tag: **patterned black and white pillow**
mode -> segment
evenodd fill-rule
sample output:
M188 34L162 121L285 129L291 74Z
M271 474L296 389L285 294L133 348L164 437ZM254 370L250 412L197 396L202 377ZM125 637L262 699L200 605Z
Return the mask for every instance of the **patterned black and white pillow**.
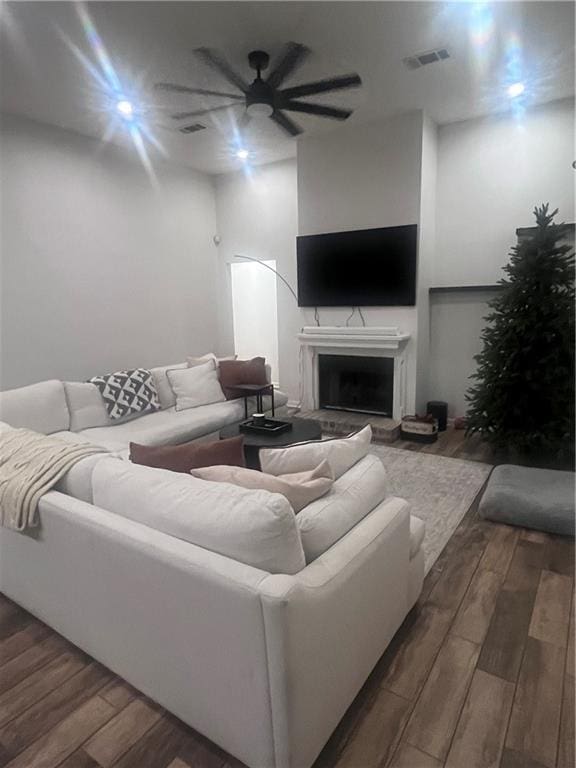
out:
M140 368L135 370L120 371L106 375L93 377L87 381L97 386L104 401L108 416L114 421L130 415L160 410L161 406L151 371Z

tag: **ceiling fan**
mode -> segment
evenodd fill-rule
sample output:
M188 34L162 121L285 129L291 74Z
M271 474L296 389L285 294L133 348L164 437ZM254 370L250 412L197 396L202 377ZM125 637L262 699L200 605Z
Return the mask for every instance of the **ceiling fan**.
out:
M269 117L289 136L296 136L303 131L285 112L296 112L345 121L353 112L349 109L298 101L302 97L357 87L362 84L361 78L355 73L328 78L296 86L280 89L281 84L303 63L310 51L306 46L292 42L287 44L283 54L264 80L261 73L268 68L270 60L269 54L259 49L248 54L249 65L256 73L256 77L251 84L232 69L228 62L217 52L208 48L199 48L194 51L195 55L206 64L220 73L241 94L202 89L166 82L156 83L155 88L168 92L222 97L235 100L226 104L207 109L177 113L170 116L175 120L187 120L241 105L246 109L240 121L240 127L245 127L252 117ZM181 132L190 133L205 127L198 124L180 126Z

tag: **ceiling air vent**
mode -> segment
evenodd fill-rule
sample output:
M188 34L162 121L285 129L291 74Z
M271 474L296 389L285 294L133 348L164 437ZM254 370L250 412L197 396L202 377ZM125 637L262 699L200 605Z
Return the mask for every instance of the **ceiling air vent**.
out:
M424 66L446 60L450 58L450 54L446 48L441 48L435 50L419 53L403 59L403 62L408 69L418 69Z
M202 130L206 128L203 124L198 123L190 125L179 128L179 131L185 134L193 133Z

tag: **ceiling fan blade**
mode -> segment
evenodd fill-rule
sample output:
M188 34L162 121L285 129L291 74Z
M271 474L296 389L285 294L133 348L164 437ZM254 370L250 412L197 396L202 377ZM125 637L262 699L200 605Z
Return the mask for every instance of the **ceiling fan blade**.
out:
M346 120L352 114L353 110L323 105L292 101L283 101L281 105L282 109L297 112L303 113L340 120Z
M350 88L359 87L362 83L361 79L358 74L351 74L342 76L330 78L285 89L279 92L284 99L289 99Z
M177 120L200 116L214 112L224 110L235 107L239 106L239 102L234 102L234 103L201 110L182 112L171 115L171 119Z
M286 45L284 54L278 62L265 81L273 88L277 88L291 74L300 66L309 54L310 50L305 46L301 44L291 42Z
M302 129L293 121L281 111L277 110L269 118L274 121L278 125L287 133L291 136L296 136L302 133Z
M195 50L194 54L206 64L214 69L218 70L222 76L226 78L229 82L240 90L245 93L248 89L248 84L240 75L236 73L225 59L216 52L210 49L203 47Z
M191 87L179 85L173 83L161 82L154 85L154 89L177 93L193 94L224 97L239 100L244 100L244 96L236 94Z

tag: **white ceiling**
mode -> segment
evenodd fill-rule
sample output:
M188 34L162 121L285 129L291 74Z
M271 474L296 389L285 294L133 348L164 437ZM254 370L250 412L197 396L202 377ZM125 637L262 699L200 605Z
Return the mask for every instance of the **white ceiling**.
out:
M284 86L356 71L362 76L363 88L308 99L355 108L347 123L367 122L411 109L423 108L440 124L509 109L511 104L505 93L505 83L520 76L527 83L527 105L574 95L574 5L570 2L497 2L492 4L419 2L115 2L90 2L85 5L126 93L143 109L143 119L171 159L209 173L225 172L241 165L233 155L235 117L243 107L200 119L211 129L187 136L176 131L169 111L222 105L222 99L154 93L152 83L164 80L230 92L231 86L193 57L192 50L200 45L219 49L245 78L250 78L246 57L250 49L263 48L274 57L288 40L306 44L313 53ZM113 122L101 87L78 57L78 51L102 71L81 22L78 5L66 2L1 2L0 54L2 111L19 114L99 138ZM245 137L254 163L270 162L295 155L295 139L287 138L268 118L252 122ZM410 72L401 62L405 56L439 47L448 47L450 60ZM297 114L295 118L309 135L340 129L340 122ZM129 143L122 128L111 137L113 141ZM510 73L510 56L514 53L516 73Z

